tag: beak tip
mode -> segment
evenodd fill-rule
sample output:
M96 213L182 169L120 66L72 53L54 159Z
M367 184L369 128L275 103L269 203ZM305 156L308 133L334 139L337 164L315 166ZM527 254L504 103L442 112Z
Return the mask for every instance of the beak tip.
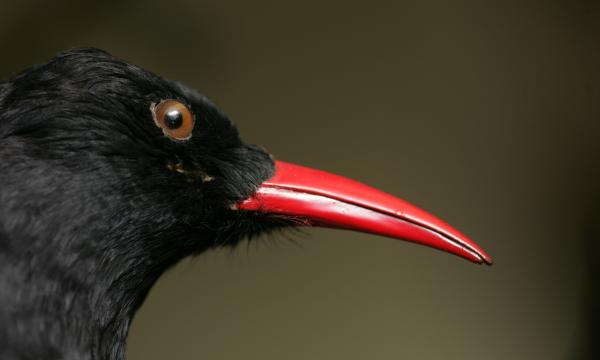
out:
M483 265L484 264L490 266L492 266L494 263L493 259L487 254L484 252L482 252L477 254L479 258L478 259L478 263Z

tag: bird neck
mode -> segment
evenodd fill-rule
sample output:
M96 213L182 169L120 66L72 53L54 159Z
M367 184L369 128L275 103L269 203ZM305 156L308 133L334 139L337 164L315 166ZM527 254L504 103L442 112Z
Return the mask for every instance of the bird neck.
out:
M172 219L162 214L169 211L147 202L152 198L133 185L120 193L115 190L115 180L108 177L101 182L87 172L75 173L63 166L49 166L46 161L32 159L11 163L10 146L0 146L0 158L9 159L0 168L0 247L0 359L70 359L119 360L124 358L127 334L134 314L157 279L165 270L190 252L189 248L172 246L174 241L190 230L181 227L174 230ZM44 168L47 176L39 176L33 169ZM136 214L126 218L122 214Z
M125 359L126 339L133 315L160 274L148 268L142 269L143 263L149 259L138 259L136 270L129 270L112 262L97 262L90 259L80 258L69 264L62 259L45 259L38 254L25 261L0 261L0 286L3 290L0 296L0 358L19 359L22 354L36 353L32 358L89 359L104 360Z

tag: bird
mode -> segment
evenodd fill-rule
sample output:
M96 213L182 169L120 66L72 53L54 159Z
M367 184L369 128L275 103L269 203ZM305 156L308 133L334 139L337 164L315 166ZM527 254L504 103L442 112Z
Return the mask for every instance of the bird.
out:
M28 68L0 83L0 359L19 360L39 359L98 360L124 359L128 331L133 317L157 279L180 260L217 247L230 247L265 233L303 226L318 226L358 231L415 242L457 255L479 264L492 264L492 259L478 245L443 221L401 199L345 177L275 159L264 148L244 142L233 122L207 97L181 83L169 80L96 48L76 48L59 53L44 63Z

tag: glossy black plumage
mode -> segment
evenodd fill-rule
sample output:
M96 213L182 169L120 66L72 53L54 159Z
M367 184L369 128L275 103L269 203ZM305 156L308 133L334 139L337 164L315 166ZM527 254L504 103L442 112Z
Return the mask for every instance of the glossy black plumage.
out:
M164 270L182 258L214 246L235 244L240 238L280 225L279 219L269 218L258 222L253 218L268 216L243 214L230 210L231 205L249 196L273 171L273 162L263 150L242 142L233 123L203 96L178 83L168 81L96 49L79 49L60 54L46 63L27 70L0 84L0 359L121 359L124 355L125 340L131 318L152 285ZM197 117L192 139L183 143L169 139L153 122L150 105L165 99L176 99L188 105Z

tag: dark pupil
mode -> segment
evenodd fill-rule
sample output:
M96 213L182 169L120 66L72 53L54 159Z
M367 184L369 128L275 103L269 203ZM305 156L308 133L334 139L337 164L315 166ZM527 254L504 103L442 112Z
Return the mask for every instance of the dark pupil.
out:
M176 110L171 110L164 115L164 120L165 126L166 126L170 129L175 129L180 128L183 122L183 116L180 111Z

